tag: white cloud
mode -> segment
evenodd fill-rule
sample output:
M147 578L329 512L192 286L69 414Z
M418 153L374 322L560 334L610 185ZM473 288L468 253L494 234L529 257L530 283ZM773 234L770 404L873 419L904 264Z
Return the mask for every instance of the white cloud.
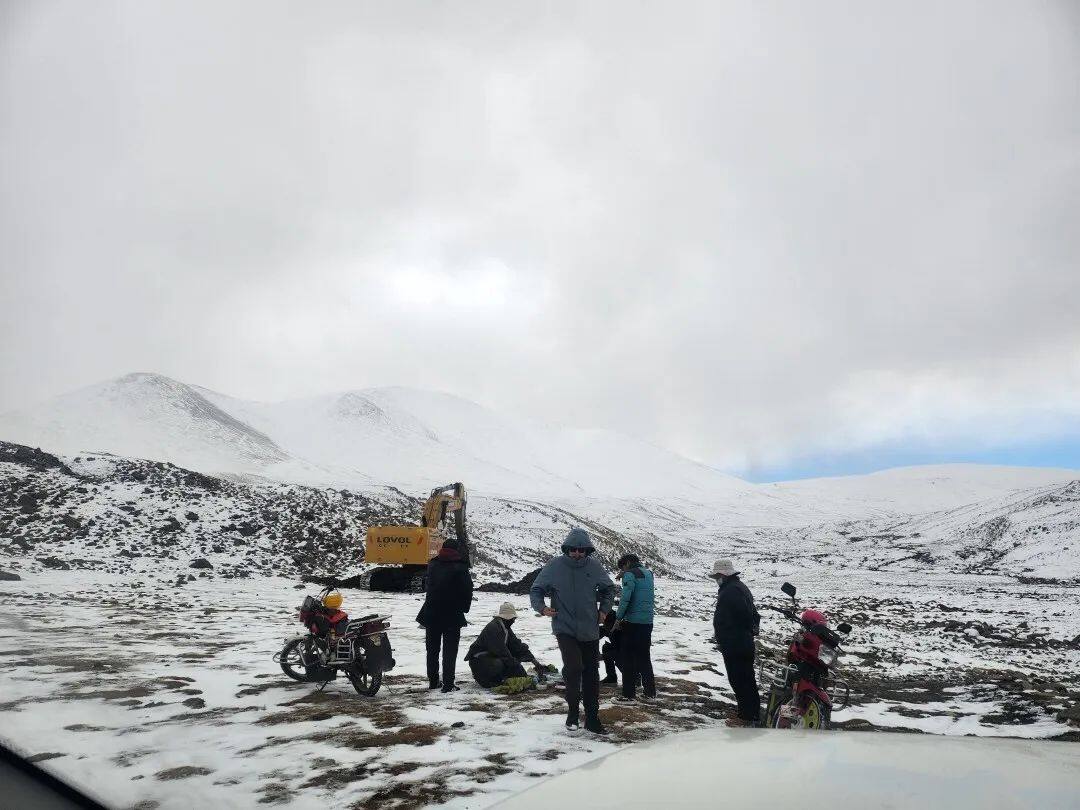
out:
M208 18L198 6L118 4L108 10L64 2L6 6L0 30L0 289L7 316L0 324L0 409L132 369L151 369L244 396L272 398L385 383L438 388L559 423L618 427L709 462L747 466L822 450L836 452L909 436L976 441L1057 429L1077 418L1080 275L1080 111L1074 83L1080 63L1075 10L1070 4L959 3L933 10L892 4L679 4L661 7L593 4L544 10L525 3L460 6L231 4Z

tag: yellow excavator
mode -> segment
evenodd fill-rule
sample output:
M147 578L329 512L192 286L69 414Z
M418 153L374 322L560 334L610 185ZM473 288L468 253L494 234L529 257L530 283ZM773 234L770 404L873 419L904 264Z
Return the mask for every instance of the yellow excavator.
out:
M465 519L467 497L463 484L459 482L433 489L423 508L421 526L372 526L367 529L364 563L382 566L369 571L369 589L380 591L423 591L428 562L439 553L446 536L447 524L452 523L462 558L469 564L469 550Z

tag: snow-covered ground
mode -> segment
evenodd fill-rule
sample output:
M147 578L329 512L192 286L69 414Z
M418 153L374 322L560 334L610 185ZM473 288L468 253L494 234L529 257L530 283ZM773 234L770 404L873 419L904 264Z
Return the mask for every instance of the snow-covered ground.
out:
M462 663L462 691L447 696L425 690L422 631L413 622L421 596L346 591L346 610L385 612L393 616L392 640L398 665L375 698L360 698L343 679L321 691L286 679L270 657L297 629L294 607L310 588L284 578L225 580L208 574L178 587L170 574L133 577L93 571L40 571L0 585L0 728L24 751L118 807L248 807L263 803L303 807L320 800L353 807L484 807L549 775L564 771L626 744L685 729L718 724L732 703L721 660L711 644L712 583L661 580L653 654L662 694L656 705L614 706L607 687L601 715L613 733L608 741L562 729L564 705L556 688L514 696L493 695L472 683ZM1080 632L1073 590L968 576L898 577L824 569L795 580L807 599L855 625L844 669L856 690L853 708L834 717L841 727L905 729L935 733L1044 738L1077 733L1057 715L1080 696L1080 651L1062 641ZM559 661L547 622L532 615L524 597L509 597L523 613L519 631L544 661ZM507 596L478 592L461 650ZM760 603L775 602L784 573L752 572L746 576ZM767 657L791 630L779 614L766 614L760 648Z
M855 626L842 667L854 689L851 708L834 716L838 728L1077 740L1080 734L1080 472L952 465L814 481L752 485L625 436L532 425L441 394L382 388L290 403L249 403L155 375L130 375L0 419L0 640L0 735L120 808L342 804L353 807L481 806L632 742L719 722L732 704L721 659L710 643L713 583L703 576L717 556L733 557L761 604L781 602L780 584L793 581L803 601ZM449 697L424 690L422 635L414 622L420 596L346 592L346 609L390 612L398 667L375 699L359 698L343 680L320 691L288 680L270 659L294 625L303 576L347 576L363 571L363 536L368 525L416 523L427 489L457 479L469 486L468 518L476 584L515 581L547 560L573 525L589 528L605 565L633 550L658 574L659 611L653 645L662 698L651 706L604 705L602 716L614 733L606 741L563 731L561 695L553 688L504 698L471 685ZM553 638L517 595L522 633L546 661L557 662ZM778 614L764 612L761 660L775 658L791 629ZM461 651L505 595L479 591ZM45 452L7 442L13 438L41 445Z

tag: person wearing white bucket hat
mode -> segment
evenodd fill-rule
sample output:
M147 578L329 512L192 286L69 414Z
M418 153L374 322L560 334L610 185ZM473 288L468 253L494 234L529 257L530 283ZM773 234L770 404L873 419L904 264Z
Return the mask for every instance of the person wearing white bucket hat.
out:
M518 616L518 612L512 603L505 601L466 652L465 659L469 664L476 682L487 689L510 683L511 686L524 685L523 679L530 680L522 664L528 662L537 666L538 674L542 674L541 666L526 644L521 641L511 628Z
M715 579L722 576L732 576L736 574L731 560L726 558L715 561L710 576Z
M737 700L739 714L727 721L727 725L740 726L754 725L759 721L760 699L754 672L755 640L760 621L751 592L741 580L730 558L717 559L709 576L718 582L717 601L713 620L715 639L723 657L728 678Z

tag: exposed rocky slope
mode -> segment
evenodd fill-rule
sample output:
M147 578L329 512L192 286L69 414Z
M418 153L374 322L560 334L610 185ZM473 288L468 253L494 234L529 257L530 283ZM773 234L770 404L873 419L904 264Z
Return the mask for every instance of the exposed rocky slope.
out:
M363 570L363 542L368 525L419 523L422 500L387 486L363 492L268 482L258 483L209 476L169 464L97 454L61 458L33 448L0 442L0 552L12 570L28 567L81 568L123 573L184 574L193 563L218 576L281 575L354 575ZM627 549L650 555L654 549L569 509L544 504L475 498L470 500L469 527L478 578L512 579L546 560L572 525L587 525L593 532L602 557L609 563ZM670 573L672 568L660 559L657 570Z
M40 451L0 442L0 550L13 557L52 568L87 568L120 572L184 568L202 558L217 575L228 577L257 573L293 575L355 566L357 559L357 540L371 522L413 522L420 508L415 500L388 487L376 495L276 484L256 485L212 477L164 463L128 459L102 454L61 459Z
M58 456L23 446L0 442L0 553L12 558L12 565L70 566L121 571L176 570L204 557L218 574L351 575L362 571L363 539L369 524L419 522L421 499L391 486L356 489L316 487L206 475L165 463L123 458L106 454ZM861 570L992 573L1054 581L1080 580L1080 481L1028 490L951 510L927 514L797 523L785 503L771 521L752 523L755 513L717 512L708 505L672 499L561 499L550 502L472 495L469 501L469 528L479 580L516 580L548 560L569 528L580 525L592 531L602 560L610 564L623 552L635 551L663 575L700 578L717 555L735 556L745 568L767 570L796 559L808 567L841 565Z

